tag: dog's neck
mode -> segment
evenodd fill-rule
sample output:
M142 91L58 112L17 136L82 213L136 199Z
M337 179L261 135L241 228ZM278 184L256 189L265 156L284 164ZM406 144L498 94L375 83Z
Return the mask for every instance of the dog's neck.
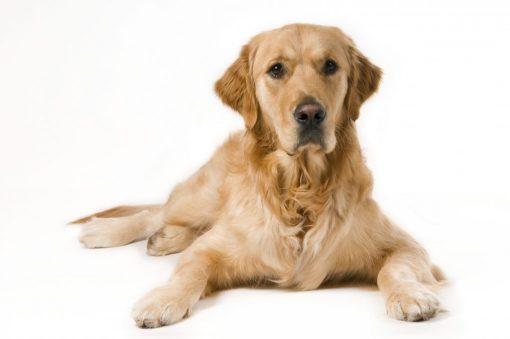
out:
M346 188L351 190L353 185L371 186L370 178L366 179L366 173L357 173L352 170L359 167L359 162L363 162L359 145L353 121L346 121L336 130L337 144L334 150L327 154L319 151L305 150L295 155L290 155L275 146L274 137L258 135L252 131L247 134L250 139L248 150L252 159L253 169L259 190L270 208L286 225L291 226L301 225L304 230L314 225L318 217L326 206L326 203L338 189Z

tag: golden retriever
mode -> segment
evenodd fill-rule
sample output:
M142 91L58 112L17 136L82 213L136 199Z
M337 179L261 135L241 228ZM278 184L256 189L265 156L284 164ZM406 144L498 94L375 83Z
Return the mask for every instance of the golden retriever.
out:
M132 316L139 327L157 327L174 323L186 316L197 301L211 291L241 284L271 283L281 287L302 290L315 289L329 281L359 280L376 283L385 295L387 313L393 318L409 321L427 320L442 310L434 290L443 278L439 269L432 265L424 249L407 234L388 220L371 197L372 183L371 174L364 162L356 134L355 121L359 115L361 106L378 88L382 72L360 52L350 38L337 28L303 24L293 24L259 34L243 47L239 56L216 83L215 90L224 103L242 115L246 129L231 136L199 171L176 187L164 205L121 206L75 221L84 224L79 240L88 248L119 246L148 238L147 252L151 255L164 255L184 251L169 283L149 292L134 305Z

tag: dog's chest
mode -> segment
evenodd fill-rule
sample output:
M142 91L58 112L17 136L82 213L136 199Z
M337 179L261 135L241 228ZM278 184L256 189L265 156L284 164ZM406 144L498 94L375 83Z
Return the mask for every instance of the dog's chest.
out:
M319 214L314 223L304 215L302 221L296 225L290 225L279 222L275 227L276 231L272 229L272 234L278 233L278 237L273 237L269 236L271 240L271 251L267 251L267 248L262 250L268 253L276 253L279 255L272 257L267 257L266 263L274 269L276 280L281 285L287 287L297 287L305 289L312 289L318 287L332 269L331 261L328 255L336 240L337 234L340 228L335 226L335 222L332 217L328 217L324 214ZM332 212L328 215L334 215Z

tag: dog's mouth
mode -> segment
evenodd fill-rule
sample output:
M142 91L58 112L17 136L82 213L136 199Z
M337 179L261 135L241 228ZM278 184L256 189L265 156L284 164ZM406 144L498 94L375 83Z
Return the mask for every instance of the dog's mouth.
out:
M294 137L294 142L286 145L280 142L280 150L284 151L288 155L292 157L296 156L308 151L317 152L323 152L325 155L331 151L331 147L330 142L328 142L327 132L324 126L298 126L295 132L297 132Z
M304 128L300 128L298 140L295 146L295 153L306 149L317 150L321 150L325 149L325 146L322 129L319 127L308 127Z

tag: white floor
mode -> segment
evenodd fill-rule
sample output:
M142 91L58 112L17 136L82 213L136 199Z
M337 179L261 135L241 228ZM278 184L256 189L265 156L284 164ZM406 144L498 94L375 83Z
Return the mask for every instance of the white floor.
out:
M385 316L383 299L376 288L365 286L347 286L308 292L296 292L281 290L241 288L222 292L199 302L189 318L173 326L151 330L137 329L129 315L131 304L145 291L165 281L180 255L150 257L145 254L145 243L141 242L120 248L93 250L83 248L76 239L78 226L65 226L65 221L76 215L79 200L72 191L57 198L50 192L30 192L18 191L2 197L3 221L1 244L0 318L2 338L120 338L143 337L214 338L341 337L344 332L358 337L399 338L419 337L456 338L504 337L508 301L506 239L490 239L508 221L508 212L499 207L466 200L455 209L443 210L445 201L411 197L393 200L389 209L399 212L399 219L412 225L436 262L442 266L452 282L440 292L448 312L429 322L405 323L389 319ZM496 269L503 270L498 277Z

